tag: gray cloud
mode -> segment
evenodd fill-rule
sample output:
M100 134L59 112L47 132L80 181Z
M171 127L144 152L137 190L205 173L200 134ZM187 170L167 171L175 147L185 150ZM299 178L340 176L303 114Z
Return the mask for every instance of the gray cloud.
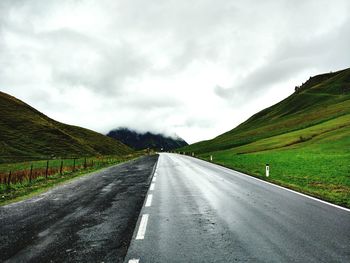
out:
M231 100L237 96L245 100L250 96L257 96L272 85L277 84L283 85L283 82L303 72L312 74L316 72L316 74L342 69L349 66L350 55L347 51L350 43L350 17L348 19L331 32L327 32L319 35L314 36L310 39L298 40L300 39L285 39L275 46L268 59L260 66L229 88L224 88L217 85L214 90L217 95L225 99ZM290 88L291 91L293 87L280 87L283 88ZM295 83L296 86L302 83Z
M131 46L126 43L121 43L115 46L111 46L104 43L98 43L94 38L90 43L88 37L78 42L74 36L68 43L60 43L60 47L54 44L55 39L50 39L55 46L49 50L45 57L48 58L50 65L56 65L52 67L52 76L54 81L58 83L62 83L68 86L83 86L87 88L92 89L97 92L106 93L106 95L120 91L124 86L125 82L129 79L135 79L142 76L143 72L150 67L150 63L143 57L138 54ZM62 55L66 50L71 50L63 58ZM65 41L70 38L64 37Z
M0 89L24 100L50 116L61 121L84 126L104 133L113 128L125 126L138 130L178 134L190 142L210 138L235 126L258 110L270 105L290 94L295 86L306 80L310 75L348 67L350 59L348 48L350 41L350 4L347 0L265 1L195 0L191 1L165 0L146 1L140 0L126 1L104 0L100 1L80 0L44 1L2 0L0 7Z

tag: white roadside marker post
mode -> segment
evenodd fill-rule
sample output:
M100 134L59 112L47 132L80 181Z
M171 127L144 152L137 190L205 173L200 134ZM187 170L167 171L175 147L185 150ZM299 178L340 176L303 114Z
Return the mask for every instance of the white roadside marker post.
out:
M210 160L212 163L213 159L213 156L211 154L210 156Z
M192 152L192 158L194 156L194 152Z
M266 177L269 177L269 164L266 164Z

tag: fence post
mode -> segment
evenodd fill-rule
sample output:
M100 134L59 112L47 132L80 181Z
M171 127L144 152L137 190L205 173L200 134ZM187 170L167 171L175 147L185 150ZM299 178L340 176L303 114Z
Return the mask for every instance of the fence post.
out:
M30 184L32 180L33 164L32 163L31 165L29 179Z
M60 175L62 175L63 165L63 160L61 160L60 169Z
M8 177L8 185L10 185L11 181L11 174L12 172L10 170Z
M85 156L84 163L84 169L88 168L87 167L87 161Z
M46 169L45 176L47 180L48 175L49 161L50 160L47 160Z

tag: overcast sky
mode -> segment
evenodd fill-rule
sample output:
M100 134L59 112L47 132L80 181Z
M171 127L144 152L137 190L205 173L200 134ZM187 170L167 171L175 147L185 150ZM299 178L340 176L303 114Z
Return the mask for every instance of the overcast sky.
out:
M350 66L350 1L325 0L272 0L241 0L122 0L100 0L96 1L80 0L0 0L0 89L23 100L47 115L59 121L89 128L104 133L116 127L123 126L143 131L176 133L190 143L211 138L231 129L258 111L279 101L292 93L295 87L315 74L343 69Z

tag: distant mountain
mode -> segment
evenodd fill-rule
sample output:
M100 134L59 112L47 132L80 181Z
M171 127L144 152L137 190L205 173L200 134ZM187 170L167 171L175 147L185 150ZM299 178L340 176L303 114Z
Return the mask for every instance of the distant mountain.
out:
M48 117L20 100L0 91L0 162L9 161L18 161L44 158L48 156L67 157L75 156L100 155L124 155L132 152L132 149L118 141L96 132L83 128L69 125L58 122Z
M189 145L182 138L178 137L174 138L162 135L163 134L156 134L149 132L143 133L139 133L135 131L131 130L127 128L119 128L109 132L107 135L108 136L117 140L134 149L138 150L150 148L151 149L168 151L170 150Z

